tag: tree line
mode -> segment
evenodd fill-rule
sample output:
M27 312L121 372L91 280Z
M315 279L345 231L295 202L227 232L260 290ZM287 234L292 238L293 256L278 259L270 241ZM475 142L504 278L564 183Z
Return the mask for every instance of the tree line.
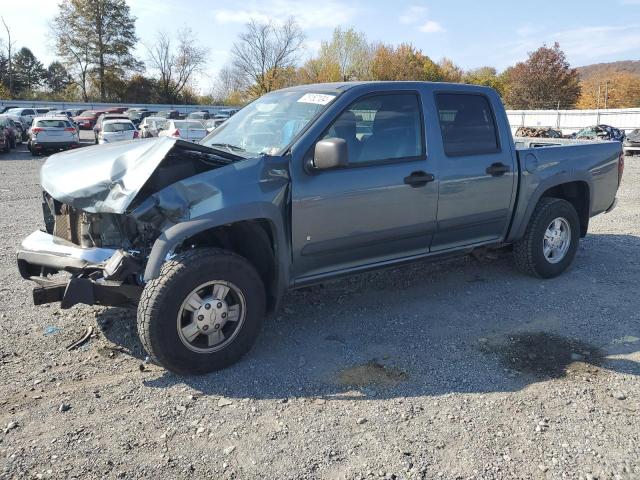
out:
M364 80L404 80L457 82L489 86L499 91L508 108L518 109L593 108L600 107L619 108L640 106L640 78L627 74L615 74L606 78L581 81L577 70L570 65L559 45L543 45L522 61L500 72L490 65L465 71L448 58L435 61L412 44L404 43L396 45L369 41L363 33L351 28L336 27L330 39L322 42L316 55L305 58L305 35L295 19L291 18L281 23L250 21L233 44L228 64L221 69L211 90L203 95L195 88L195 80L208 64L209 51L187 27L174 32L158 32L157 37L146 42L137 37L134 18L125 0L61 0L57 14L51 21L49 36L58 58L45 67L26 46L16 50L10 27L1 19L7 35L0 37L0 98L10 98L145 103L196 103L240 105L275 89L301 84Z

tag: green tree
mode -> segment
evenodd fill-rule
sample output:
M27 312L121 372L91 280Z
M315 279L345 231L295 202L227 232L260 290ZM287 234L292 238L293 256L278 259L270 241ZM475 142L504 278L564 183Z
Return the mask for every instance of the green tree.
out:
M30 49L23 47L17 52L13 58L13 82L14 90L20 94L28 92L31 92L41 86L45 75L45 70L42 63L37 59Z
M343 31L341 27L337 27L333 33L331 41L327 42L322 42L319 56L320 60L326 64L334 63L338 65L340 77L341 81L360 80L367 80L370 76L370 69L372 57L372 49L368 42L364 33L358 32L351 28Z
M66 62L77 66L86 97L86 86L89 68L96 73L100 101L107 99L107 76L121 76L125 69L138 69L140 65L133 56L132 51L137 41L135 30L135 21L125 0L62 0L58 7L58 13L52 24L52 30L56 43L57 52Z
M578 100L580 93L579 75L576 70L571 67L558 43L555 43L552 48L544 45L535 51L530 53L527 61L518 63L505 72L507 83L504 99L509 108L518 109L532 109L573 108Z
M49 93L56 95L63 93L73 81L64 65L57 61L55 61L50 63L50 64L44 73L44 77Z

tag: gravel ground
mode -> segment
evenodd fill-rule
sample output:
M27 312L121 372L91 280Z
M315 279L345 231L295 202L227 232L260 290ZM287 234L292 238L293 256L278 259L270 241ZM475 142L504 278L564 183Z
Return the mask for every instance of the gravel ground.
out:
M63 312L56 304L37 308L31 305L31 287L16 271L15 251L22 237L41 227L38 172L43 160L16 153L0 155L0 377L5 385L0 394L0 478L240 478L446 478L559 478L640 479L640 201L640 158L628 158L618 209L592 220L589 237L582 241L573 268L557 279L541 281L516 273L507 253L488 258L465 258L437 265L425 263L369 274L287 295L284 310L268 320L254 350L234 367L205 377L182 378L147 363L136 334L133 310L79 306ZM69 352L66 347L85 332L86 327L94 327L94 335L80 348Z

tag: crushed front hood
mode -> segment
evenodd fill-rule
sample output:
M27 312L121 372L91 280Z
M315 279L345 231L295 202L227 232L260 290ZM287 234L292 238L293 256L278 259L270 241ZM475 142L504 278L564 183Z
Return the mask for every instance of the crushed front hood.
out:
M43 165L40 174L41 186L56 200L91 213L124 213L137 194L161 162L176 144L178 140L165 137L137 140L76 149L50 156Z

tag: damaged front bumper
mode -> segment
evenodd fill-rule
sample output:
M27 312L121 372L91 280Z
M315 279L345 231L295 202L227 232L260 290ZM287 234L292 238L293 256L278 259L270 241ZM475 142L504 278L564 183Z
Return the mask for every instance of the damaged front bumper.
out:
M68 308L79 303L117 306L136 305L142 291L142 286L127 282L119 277L122 273L131 274L131 267L127 265L128 257L120 250L105 248L84 248L44 232L38 230L25 238L17 255L18 268L22 277L36 282L38 286L34 288L33 297L35 305L61 301L61 308ZM71 273L71 277L63 278L49 276L64 271Z

